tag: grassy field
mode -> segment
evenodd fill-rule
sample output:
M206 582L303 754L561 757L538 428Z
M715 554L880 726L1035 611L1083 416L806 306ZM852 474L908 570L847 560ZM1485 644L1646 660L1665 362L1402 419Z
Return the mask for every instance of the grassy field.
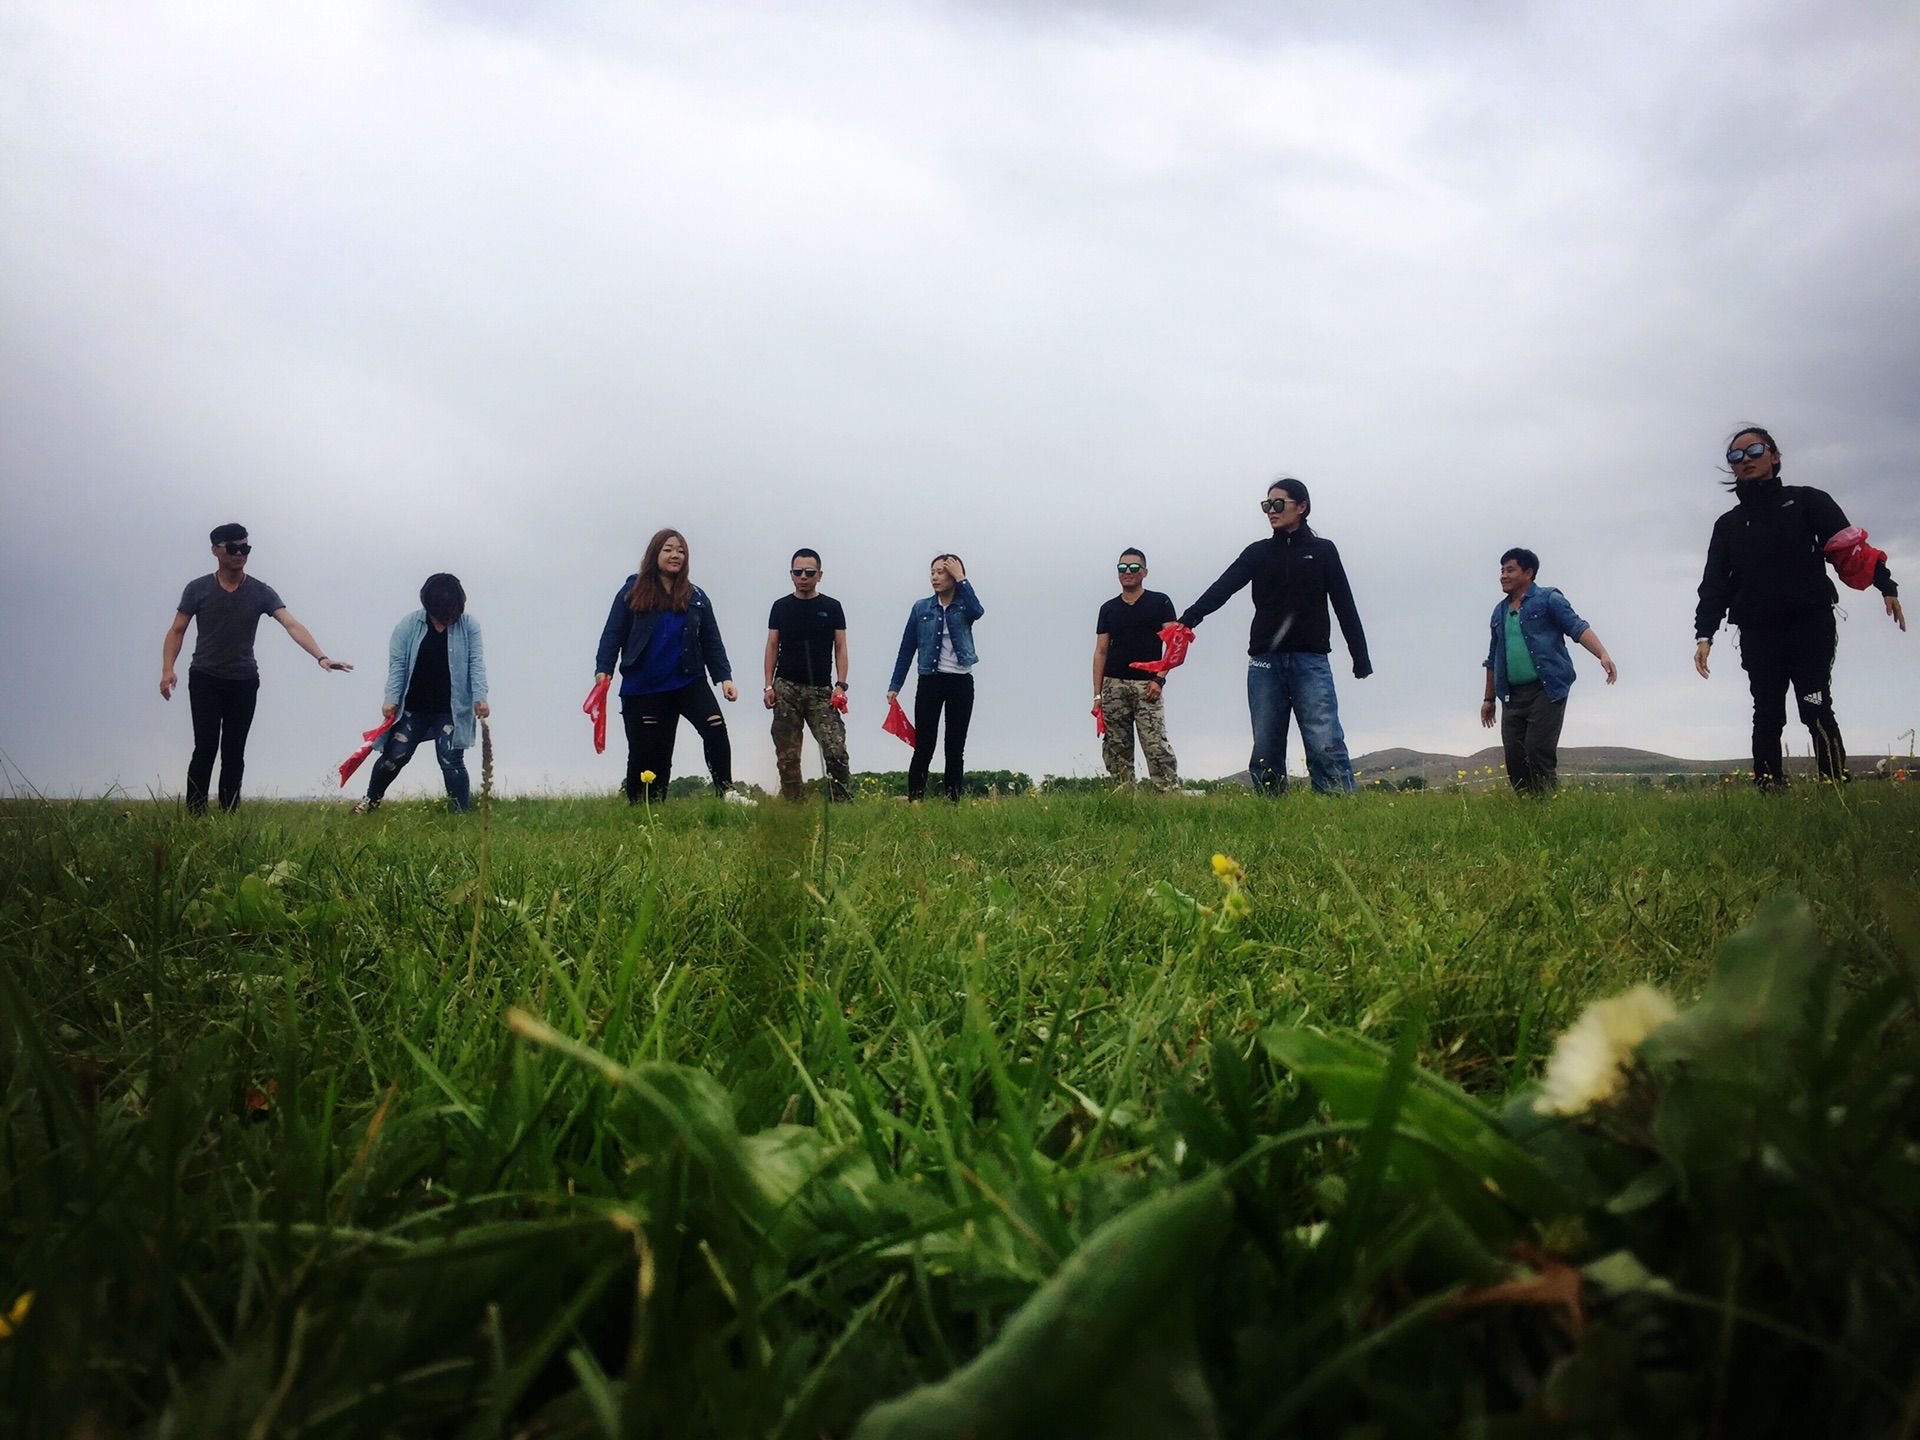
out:
M1920 1123L1916 1123L1916 791L1863 784L1846 793L1566 793L1541 806L1500 794L1040 798L753 811L688 800L643 813L609 801L511 800L464 818L403 804L370 817L283 803L193 822L149 804L0 807L0 1120L0 1432L70 1436L1763 1434L1804 1413L1834 1434L1915 1434L1920 1382L1908 1337L1920 1323ZM1689 1005L1619 1098L1576 1124L1535 1115L1532 1082L1584 1004L1648 981Z

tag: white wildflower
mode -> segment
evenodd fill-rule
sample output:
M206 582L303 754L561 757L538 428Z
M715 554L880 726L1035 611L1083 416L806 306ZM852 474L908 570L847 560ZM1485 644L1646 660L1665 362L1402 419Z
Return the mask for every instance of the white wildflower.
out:
M1652 986L1640 985L1620 996L1590 1004L1575 1023L1557 1042L1534 1108L1541 1113L1575 1115L1615 1096L1642 1040L1678 1014L1670 997Z

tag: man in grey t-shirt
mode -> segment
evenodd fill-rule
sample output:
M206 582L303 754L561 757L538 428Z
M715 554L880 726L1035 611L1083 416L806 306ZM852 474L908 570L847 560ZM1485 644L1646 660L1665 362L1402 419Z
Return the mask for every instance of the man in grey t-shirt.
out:
M244 573L251 547L244 526L226 523L209 533L217 569L188 583L163 642L162 698L169 701L177 683L175 666L189 622L197 621L196 643L189 667L188 685L195 744L188 770L186 801L190 813L204 813L216 752L220 759L219 798L223 810L237 809L244 764L244 748L256 705L259 673L253 650L259 618L270 614L325 671L350 671L353 666L327 658L307 629L290 614L274 588Z

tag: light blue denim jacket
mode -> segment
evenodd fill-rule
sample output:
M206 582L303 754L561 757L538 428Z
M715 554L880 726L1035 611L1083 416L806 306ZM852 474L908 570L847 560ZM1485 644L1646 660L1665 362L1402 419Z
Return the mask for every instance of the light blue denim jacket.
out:
M453 734L452 743L455 748L469 748L477 742L477 725L474 706L489 697L481 631L471 616L464 615L447 628ZM424 608L404 618L395 626L390 641L384 703L402 706L420 645L430 625ZM382 736L375 748L383 751L387 736Z
M917 657L917 674L924 675L935 673L939 655L943 610L937 596L930 595L915 602L906 624L889 688L896 693L904 683L910 659ZM953 601L944 611L946 627L951 635L956 657L961 664L970 666L978 662L971 636L972 624L985 613L969 580L960 580Z
M1565 641L1570 638L1577 641L1589 627L1557 588L1536 584L1530 586L1522 601L1519 616L1522 638L1548 700L1557 702L1566 698L1577 675ZM1509 603L1504 595L1491 615L1489 655L1484 665L1492 670L1496 697L1503 703L1508 700L1510 690L1506 668L1505 621Z

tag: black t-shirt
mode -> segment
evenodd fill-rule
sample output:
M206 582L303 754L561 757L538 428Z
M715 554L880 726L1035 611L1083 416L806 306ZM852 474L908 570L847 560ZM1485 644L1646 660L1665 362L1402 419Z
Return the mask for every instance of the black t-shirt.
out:
M403 709L417 715L447 713L451 711L451 693L447 630L437 630L430 622L416 654L409 681Z
M1101 605L1097 623L1097 633L1110 636L1103 674L1105 678L1148 680L1159 678L1151 673L1131 668L1134 661L1150 661L1162 658L1162 646L1157 633L1162 626L1176 620L1175 606L1165 593L1143 590L1138 600L1130 605L1118 595Z
M823 687L834 683L833 652L835 633L847 628L843 609L839 601L821 593L805 601L794 595L786 595L772 604L767 627L779 635L776 677L795 683Z

